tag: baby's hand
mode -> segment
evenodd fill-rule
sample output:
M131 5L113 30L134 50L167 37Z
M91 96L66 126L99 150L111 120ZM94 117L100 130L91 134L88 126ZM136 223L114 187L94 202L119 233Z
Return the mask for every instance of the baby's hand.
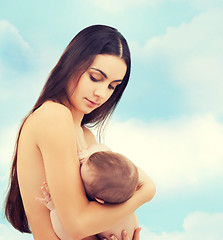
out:
M38 197L35 199L42 203L50 210L54 210L55 208L54 204L53 204L49 190L48 185L46 182L44 182L41 188L41 190L45 198L38 198Z

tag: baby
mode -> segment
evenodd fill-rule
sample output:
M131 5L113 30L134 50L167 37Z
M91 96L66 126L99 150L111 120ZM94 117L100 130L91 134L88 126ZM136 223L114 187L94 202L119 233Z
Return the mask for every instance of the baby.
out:
M138 171L136 166L128 159L122 155L111 151L108 147L102 144L96 144L85 150L78 153L81 166L81 175L87 196L89 200L95 200L102 204L107 203L121 203L127 201L132 196L139 186ZM121 234L122 230L126 230L131 240L135 230L138 226L138 222L136 214L132 213L122 220L115 226L108 230L98 234L99 239L103 239L103 237L109 238L112 233L119 239L122 239ZM55 232L61 240L72 240L66 233L57 215L56 210L51 199L47 184L43 184L42 191L45 197L44 199L38 198L42 202L51 210L50 213L51 221Z

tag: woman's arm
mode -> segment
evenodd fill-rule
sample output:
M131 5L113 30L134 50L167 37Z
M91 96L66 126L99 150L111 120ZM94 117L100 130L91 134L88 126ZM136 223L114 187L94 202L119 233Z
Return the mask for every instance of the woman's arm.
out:
M58 215L67 233L75 239L80 239L104 231L122 219L128 214L134 211L143 204L151 200L154 194L154 185L149 178L145 179L145 183L141 189L137 191L131 199L124 204L110 205L102 205L95 202L89 202L86 197L80 174L80 167L77 153L75 129L71 113L67 108L62 105L54 103L43 107L39 113L39 121L36 127L37 144L41 152L43 160L47 180L53 201L57 210Z

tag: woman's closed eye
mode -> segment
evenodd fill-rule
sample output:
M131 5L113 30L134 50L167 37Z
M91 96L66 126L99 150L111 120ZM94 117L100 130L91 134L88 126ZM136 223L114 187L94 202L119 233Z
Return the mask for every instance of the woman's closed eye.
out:
M96 78L92 75L90 73L90 79L94 82L99 82L102 80L97 78ZM108 87L110 90L115 90L115 87L117 86L112 86L110 83Z
M111 90L116 90L114 89L116 88L111 85L110 85L107 87Z
M109 89L113 90L117 89L115 88L121 84L121 81L117 81L119 82L115 81L110 84L109 85Z
M96 78L92 75L90 75L90 79L94 82L99 82L101 80Z

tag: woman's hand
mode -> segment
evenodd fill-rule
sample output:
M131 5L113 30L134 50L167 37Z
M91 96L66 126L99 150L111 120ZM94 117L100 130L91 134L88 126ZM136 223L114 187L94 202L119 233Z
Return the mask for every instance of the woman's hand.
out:
M112 235L109 239L105 238L102 239L105 240L140 240L140 234L141 228L136 228L134 232L133 238L132 239L128 238L130 237L128 236L126 231L122 231L122 239L118 239L116 236Z

